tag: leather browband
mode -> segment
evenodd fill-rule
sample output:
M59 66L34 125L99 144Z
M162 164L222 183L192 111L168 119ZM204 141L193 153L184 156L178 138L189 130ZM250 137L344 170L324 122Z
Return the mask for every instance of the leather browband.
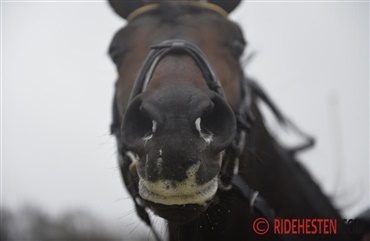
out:
M227 18L228 14L225 10L218 6L214 4L206 2L186 2L182 4L185 4L190 6L194 6L211 10ZM158 9L160 6L160 4L158 3L154 3L152 4L146 5L137 9L127 16L129 17L125 18L128 20L126 21L131 21L135 18L145 13Z

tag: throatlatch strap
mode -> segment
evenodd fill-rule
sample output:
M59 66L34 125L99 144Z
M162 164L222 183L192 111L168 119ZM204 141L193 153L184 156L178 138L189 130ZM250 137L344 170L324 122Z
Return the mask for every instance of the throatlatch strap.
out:
M267 219L268 221L272 222L275 217L275 213L274 211L270 206L262 197L258 195L258 191L256 191L249 187L240 175L238 174L239 175L234 175L232 182L234 188L248 201L249 201L249 205L252 213L256 211L261 215Z
M273 222L276 217L275 212L271 206L267 202L264 198L260 196L258 192L249 187L242 177L239 175L234 175L232 181L233 187L244 199L248 201L251 213L256 213L262 217L266 218L270 225L270 227L273 227ZM284 241L296 241L301 240L293 236L285 235L280 235L276 234Z

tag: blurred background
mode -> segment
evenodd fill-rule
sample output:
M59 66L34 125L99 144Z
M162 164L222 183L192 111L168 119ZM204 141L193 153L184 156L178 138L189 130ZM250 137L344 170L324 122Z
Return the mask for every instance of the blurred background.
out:
M1 1L1 97L2 101L1 112L1 192L2 236L19 240L31 239L50 240L58 237L66 240L99 238L103 239L146 240L151 238L149 230L137 218L130 198L123 186L117 166L115 140L109 133L113 87L117 76L115 67L108 57L107 50L113 34L127 23L116 16L105 1L46 1ZM302 129L316 138L317 143L314 149L301 154L299 158L346 218L353 218L369 206L369 4L365 1L350 2L318 1L243 1L230 17L241 25L248 43L246 57L254 52L254 58L246 67L246 72L260 82L284 113ZM157 227L163 221L156 219Z

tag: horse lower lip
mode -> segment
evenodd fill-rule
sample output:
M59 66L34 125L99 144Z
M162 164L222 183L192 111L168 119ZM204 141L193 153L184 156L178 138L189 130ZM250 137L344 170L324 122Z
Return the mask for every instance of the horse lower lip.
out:
M159 216L171 222L179 224L184 224L189 222L195 219L202 213L206 210L208 206L192 204L184 205L166 205L155 203L148 201L144 201L148 207L149 207Z
M207 183L203 185L202 189L198 190L193 193L185 193L187 194L178 193L171 195L167 195L151 191L147 184L145 180L140 179L139 184L139 193L143 199L151 202L166 205L184 205L189 204L206 205L206 202L213 198L218 188L217 176Z

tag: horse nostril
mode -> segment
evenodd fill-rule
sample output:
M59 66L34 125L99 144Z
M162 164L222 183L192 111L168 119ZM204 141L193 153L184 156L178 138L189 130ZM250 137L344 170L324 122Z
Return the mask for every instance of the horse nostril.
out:
M140 112L147 117L152 121L155 121L155 124L152 122L152 129L154 133L157 128L158 124L162 122L163 120L163 108L162 104L157 96L148 96L142 103L140 107Z
M209 130L201 125L201 119L202 118L198 117L195 122L195 126L197 130L198 131L201 138L208 144L210 144L212 142L213 138L213 133Z
M122 139L125 144L130 147L134 146L138 141L146 138L147 140L157 129L157 122L152 119L145 110L143 112L142 103L142 98L139 96L133 100L128 107L125 114L121 129L122 135Z
M215 151L221 151L229 145L233 139L236 131L236 122L235 117L233 112L229 106L222 97L215 93L209 93L213 104L211 110L208 109L202 113L202 115L195 120L195 126L200 135L200 137L204 139L206 143L211 144L212 142L212 146Z

